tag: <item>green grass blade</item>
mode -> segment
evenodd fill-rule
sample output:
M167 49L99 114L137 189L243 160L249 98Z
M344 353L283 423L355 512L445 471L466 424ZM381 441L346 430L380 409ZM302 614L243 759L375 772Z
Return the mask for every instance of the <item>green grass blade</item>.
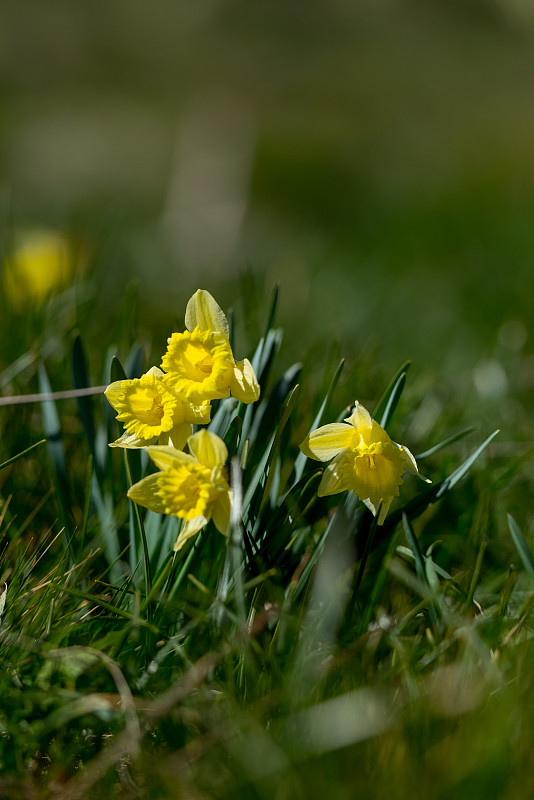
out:
M500 431L497 429L483 442L471 456L446 479L447 487L446 485L446 490L450 490L461 480L481 454Z
M143 555L145 582L145 589L147 597L150 593L152 588L152 581L150 557L148 545L145 531L141 517L138 505L130 500L130 506L133 507L133 517L139 537L141 542ZM129 453L126 448L124 451L124 462L129 485L132 486L132 475L129 458Z
M78 334L75 338L72 351L72 368L73 384L76 389L84 389L91 386L90 378L87 365L87 361L81 336ZM81 396L77 398L79 414L87 441L90 453L95 457L95 428L92 398L89 396Z
M280 286L277 281L273 286L270 299L269 305L269 309L267 317L267 321L265 331L265 338L271 329L272 329L278 305L279 297L279 290Z
M470 433L474 431L474 426L471 426L455 434L417 455L415 456L416 460L421 460L429 456L434 454L448 445L460 440Z
M25 456L38 447L42 444L46 443L47 439L42 439L40 440L11 458L0 464L0 470L14 463Z
M424 558L414 531L410 522L405 513L402 516L402 521L405 534L410 549L413 555L415 563L417 576L422 583L427 582L426 575Z
M424 490L416 497L406 503L389 515L381 531L381 538L387 536L392 527L396 526L402 518L404 512L411 521L417 517L427 508L440 499L462 479L479 456L500 431L496 430L455 470L445 479Z
M411 364L411 360L407 360L399 369L393 378L383 395L378 402L372 416L385 430L394 412L402 393L405 383L408 370Z
M125 371L118 357L113 355L110 366L110 383L121 380L127 380L127 376Z
M531 551L518 526L511 514L507 513L507 518L508 526L517 550L528 574L532 581L534 581L534 560Z
M66 528L72 528L72 520L69 511L71 507L70 492L65 455L63 445L60 421L55 403L51 398L41 402L42 415L44 431L46 436L47 446L53 471L54 481L62 526ZM51 389L47 373L44 364L40 364L38 370L38 378L40 394L51 394Z
M282 417L278 426L276 432L269 458L266 465L267 470L268 470L262 499L260 503L260 512L265 506L269 498L272 483L275 473L273 466L280 448L280 442L283 431L289 419L291 413L295 404L300 385L296 384L287 399L283 409Z
M343 358L339 363L332 379L328 390L325 396L318 412L312 424L309 433L320 426L327 408L330 402L338 382L345 363ZM294 471L295 473L295 483L299 481L302 475L306 465L309 459L300 451L295 461Z

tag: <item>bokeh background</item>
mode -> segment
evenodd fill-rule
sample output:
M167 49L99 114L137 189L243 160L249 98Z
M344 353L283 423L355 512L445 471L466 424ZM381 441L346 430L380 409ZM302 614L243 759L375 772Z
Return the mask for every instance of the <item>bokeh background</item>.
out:
M339 352L349 361L341 391L373 403L400 362L412 358L412 437L423 442L440 416L449 412L451 423L475 424L481 436L498 426L504 429L493 455L522 457L532 441L531 403L534 385L532 310L534 291L534 8L528 0L397 0L284 2L111 0L96 2L19 0L3 5L0 29L0 140L2 253L9 253L19 230L48 228L65 232L81 254L77 313L41 355L52 359L70 325L80 328L91 351L95 383L105 382L99 347L111 345L117 319L133 318L159 355L172 328L182 324L185 301L198 286L209 288L223 306L235 306L242 351L248 351L265 321L259 314L275 281L281 284L280 323L286 331L285 359L303 359L312 387ZM2 388L14 392L9 361L3 365ZM20 347L40 347L34 331ZM18 309L21 330L30 324Z

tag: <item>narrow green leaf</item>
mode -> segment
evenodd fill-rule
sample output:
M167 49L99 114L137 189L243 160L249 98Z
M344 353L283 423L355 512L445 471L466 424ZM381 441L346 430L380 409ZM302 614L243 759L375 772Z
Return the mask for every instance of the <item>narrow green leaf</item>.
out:
M145 591L148 596L152 588L152 581L150 557L146 535L138 505L130 500L130 507L133 507L133 516L136 525L135 530L138 534L141 542L143 555L145 582ZM132 476L129 459L129 454L128 450L124 450L124 460L129 486L132 486ZM133 546L135 539L135 535L131 529L131 540Z
M498 428L483 442L471 456L446 479L447 485L443 492L452 489L465 475L476 460L500 431Z
M126 374L131 378L139 378L143 372L143 350L138 344L132 348L128 356L126 367Z
M57 497L62 525L66 528L73 527L70 512L71 505L70 500L70 494L66 462L62 439L60 421L54 400L49 399L41 402L43 425L49 454L52 466ZM47 373L44 364L40 363L38 370L38 378L40 394L51 394L51 389Z
M38 447L42 444L46 443L46 439L42 439L40 440L11 458L0 464L0 470L6 467L15 462L21 458L25 456Z
M332 397L344 366L344 358L339 363L332 379L328 390L325 396L318 412L310 428L309 433L318 428L321 424L323 417ZM294 471L295 475L295 483L299 481L305 468L308 458L304 453L300 452L295 461Z
M461 480L482 452L500 431L496 430L455 470L445 479L423 491L417 496L403 505L388 516L381 531L381 537L386 536L392 528L396 526L405 512L410 521L418 516L427 508L440 499Z
M88 601L118 616L128 620L148 629L154 633L159 634L159 629L143 619L122 608L107 602L98 597L85 592L80 591L66 585L57 585L58 592L64 592L68 594Z
M237 458L233 458L231 462L231 484L233 495L230 524L230 532L229 539L234 585L234 590L237 614L237 618L242 628L246 623L245 600L243 585L243 539L242 508L243 496L242 473Z
M90 378L87 366L87 361L81 337L78 333L74 340L72 352L72 368L73 384L76 389L84 389L91 386ZM95 457L95 426L94 422L92 398L89 396L81 396L77 398L79 414L88 444L90 453Z
M411 360L407 360L399 369L393 378L383 395L378 402L372 416L384 429L386 429L401 396L405 383L408 370L411 364Z
M271 293L270 301L269 305L269 309L265 331L265 339L272 328L278 305L280 284L277 281L273 286Z
M228 426L224 436L222 437L228 449L230 457L236 452L238 448L240 435L242 427L242 419L239 417L234 417Z
M422 583L426 583L426 575L424 558L414 531L410 522L405 513L403 513L402 516L403 527L409 546L414 558L417 576Z
M280 442L282 434L294 406L300 385L296 384L287 399L284 407L282 417L278 426L269 458L266 466L268 470L263 494L260 506L260 513L267 502L275 472L273 469L273 464L280 448Z
M511 514L507 513L508 526L518 552L530 578L534 581L534 560L531 551L518 526Z
M116 381L127 380L127 376L125 371L118 357L117 356L113 356L110 367L110 384Z
M463 438L474 430L474 426L471 426L453 435L419 454L415 456L416 460L421 460L429 456L434 454L443 448Z

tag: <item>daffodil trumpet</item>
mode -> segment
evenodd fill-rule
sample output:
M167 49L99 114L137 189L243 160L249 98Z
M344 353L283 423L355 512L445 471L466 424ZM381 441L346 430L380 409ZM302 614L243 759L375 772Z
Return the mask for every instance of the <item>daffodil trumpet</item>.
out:
M247 358L236 362L230 343L228 322L224 313L209 292L199 289L188 302L185 316L186 332L172 334L168 341L167 350L162 359L161 365L170 386L192 403L199 403L232 396L242 403L251 403L258 400L261 391L251 363Z
M326 496L345 491L351 491L358 496L377 518L377 524L382 525L394 498L399 495L399 488L406 473L419 474L417 464L414 457L408 448L393 441L386 432L360 403L356 402L353 413L341 423L331 423L312 431L300 446L303 453L313 459L320 461L330 461L323 474L318 490L318 496Z
M163 372L157 367L152 367L147 373L137 379L116 381L109 385L104 394L117 413L117 420L123 423L125 430L124 434L111 444L112 447L137 448L156 444L169 445L182 450L193 431L192 424L207 424L210 420L210 403L206 401L196 404L179 395L167 381Z

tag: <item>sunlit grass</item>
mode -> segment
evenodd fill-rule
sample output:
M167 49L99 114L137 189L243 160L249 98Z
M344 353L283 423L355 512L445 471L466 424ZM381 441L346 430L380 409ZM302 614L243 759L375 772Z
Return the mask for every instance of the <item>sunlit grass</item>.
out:
M52 317L46 307L36 312L33 342L23 330L4 344L4 394L40 394L40 400L6 406L2 450L0 630L3 704L0 714L0 793L6 797L96 797L107 791L121 797L373 797L417 795L441 798L530 797L528 766L533 731L529 706L534 564L527 531L513 519L529 517L524 501L518 512L517 495L531 484L525 460L500 451L495 428L481 427L476 404L458 411L453 402L437 415L435 390L420 375L411 386L407 361L391 377L343 362L313 353L315 372L284 361L284 334L277 326L277 293L250 307L250 297L241 298L262 334L248 355L262 391L259 400L245 404L231 395L213 401L209 432L229 453L224 468L234 497L225 537L209 518L174 552L183 519L144 510L127 499L128 489L155 470L143 449L108 448L123 433L106 398L82 392L87 387L139 378L158 355L155 342L137 343L126 296L113 339L99 348L84 336L86 310L71 294L53 300L66 314ZM429 484L407 476L385 519L371 513L352 493L318 497L323 466L297 447L311 432L349 417L349 408L359 397L389 435L410 449ZM476 429L455 426L459 418ZM70 388L73 396L53 393ZM311 364L303 342L303 360Z

